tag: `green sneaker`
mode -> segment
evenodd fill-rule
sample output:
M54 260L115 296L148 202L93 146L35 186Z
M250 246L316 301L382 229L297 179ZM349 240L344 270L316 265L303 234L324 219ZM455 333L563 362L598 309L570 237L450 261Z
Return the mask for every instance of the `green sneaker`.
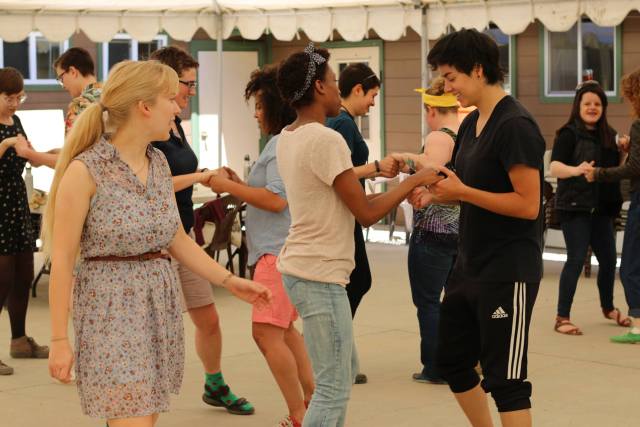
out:
M640 343L640 334L635 334L631 332L622 335L614 336L610 338L611 342L618 343L631 344Z

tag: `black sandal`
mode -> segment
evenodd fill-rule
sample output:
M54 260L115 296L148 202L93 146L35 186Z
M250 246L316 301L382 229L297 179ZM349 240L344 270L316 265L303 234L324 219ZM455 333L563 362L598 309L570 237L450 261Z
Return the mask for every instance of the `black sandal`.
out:
M205 392L202 397L203 401L208 404L215 407L224 407L229 413L237 415L253 415L256 409L252 407L249 409L243 409L243 406L249 402L244 398L238 398L234 403L225 402L222 397L227 395L230 389L227 385L221 386L217 390L213 390L207 383L205 386Z

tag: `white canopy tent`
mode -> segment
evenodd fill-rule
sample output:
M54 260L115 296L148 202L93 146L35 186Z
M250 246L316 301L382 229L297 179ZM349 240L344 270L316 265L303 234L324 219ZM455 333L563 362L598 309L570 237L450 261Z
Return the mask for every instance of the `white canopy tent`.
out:
M399 40L410 27L422 36L422 83L426 86L428 79L426 60L429 39L436 39L447 31L448 26L484 29L492 22L508 35L522 33L536 18L551 31L568 31L583 14L600 26L615 26L621 23L631 10L640 10L640 0L324 0L182 0L10 0L0 0L0 39L9 42L22 41L33 31L38 31L51 41L65 41L75 32L82 31L94 42L107 42L120 32L125 32L138 41L150 41L163 30L176 40L189 41L200 27L218 43L219 70L222 74L222 40L230 37L236 28L244 39L255 40L268 33L278 40L289 41L304 33L311 41L322 42L332 39L335 30L345 41L358 41L366 39L371 29L383 40ZM423 136L427 129L423 119ZM220 121L223 109L220 104ZM224 91L221 83L219 91Z
M484 29L492 21L506 34L519 34L536 18L552 31L567 31L581 15L588 15L597 25L610 26L618 25L631 10L640 8L640 0L389 0L298 0L294 2L278 0L91 0L82 2L77 0L0 0L0 38L7 41L22 41L30 32L36 30L52 41L66 40L75 32L81 30L94 42L109 41L118 31L125 31L139 41L149 41L163 29L174 39L188 41L199 28L203 28L212 38L217 38L221 15L223 39L229 38L236 27L244 39L255 40L267 31L279 40L292 40L302 31L313 41L320 42L330 39L335 29L346 41L358 41L367 37L369 30L374 30L379 37L385 40L397 40L404 35L409 26L421 35L422 25L420 6L426 6L427 37L434 40L446 31L447 26Z

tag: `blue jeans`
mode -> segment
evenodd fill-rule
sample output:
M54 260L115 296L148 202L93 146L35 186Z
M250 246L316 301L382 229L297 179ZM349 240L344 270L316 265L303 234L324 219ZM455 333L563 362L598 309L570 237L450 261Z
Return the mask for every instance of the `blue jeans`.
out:
M348 401L352 385L351 363L353 340L351 309L345 288L337 284L316 282L284 274L282 276L285 289L303 321L304 337L306 347L310 357L314 373L315 390L303 421L303 427L340 427L344 426Z
M413 234L410 242L408 256L408 268L413 302L416 307L421 339L421 360L423 367L422 374L432 379L437 379L441 378L436 366L436 358L440 312L440 297L447 280L455 259L457 251L456 242L416 242L417 234Z
M631 195L631 201L628 213L623 242L623 247L620 274L625 293L625 295L629 308L629 316L636 318L640 318L640 192L633 192Z
M571 307L576 290L579 277L583 268L589 245L591 246L599 264L597 280L601 307L606 311L613 310L613 289L615 277L616 261L615 234L612 216L585 214L577 214L561 223L562 232L564 236L567 253L567 260L560 275L559 292L557 315L561 317L570 317Z

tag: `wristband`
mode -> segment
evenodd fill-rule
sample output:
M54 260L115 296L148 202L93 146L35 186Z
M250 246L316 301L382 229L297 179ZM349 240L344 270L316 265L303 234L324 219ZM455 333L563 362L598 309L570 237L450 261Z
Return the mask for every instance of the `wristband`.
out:
M374 161L374 162L376 170L376 173L380 174L379 173L381 172L380 167L379 161L377 160Z

